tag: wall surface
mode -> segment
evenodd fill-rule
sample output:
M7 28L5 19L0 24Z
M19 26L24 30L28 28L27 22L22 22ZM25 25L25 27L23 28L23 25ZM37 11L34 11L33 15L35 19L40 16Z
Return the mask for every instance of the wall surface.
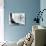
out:
M43 21L44 22L40 21L40 25L45 26L46 28L46 10L43 12L42 18L43 16ZM40 10L43 11L41 10L46 9L46 4L46 0L40 0Z
M25 36L28 32L32 30L32 24L34 24L33 20L35 16L36 17L38 15L34 14L40 10L40 0L4 0L4 30L5 40L10 41L17 41L21 38ZM26 17L26 25L25 26L19 25L9 25L9 12L24 12Z

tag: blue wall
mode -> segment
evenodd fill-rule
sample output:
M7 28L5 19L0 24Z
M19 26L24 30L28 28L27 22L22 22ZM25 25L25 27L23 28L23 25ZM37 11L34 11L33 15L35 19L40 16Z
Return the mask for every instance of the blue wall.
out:
M40 21L40 25L45 26L46 28L46 10L43 12L42 18L43 16L43 21L44 22ZM41 10L46 9L46 7L45 3L46 5L46 0L41 0L40 3L40 10L43 11Z
M39 11L40 7L40 0L4 0L4 30L5 40L12 41L17 41L21 38L25 36L28 32L32 30L32 24L34 24L33 20L35 16L36 17L38 15L34 14L38 11ZM15 12L24 12L26 17L26 25L24 26L21 25L19 26L14 25L16 26L13 25L9 25L9 12L12 12L10 11Z

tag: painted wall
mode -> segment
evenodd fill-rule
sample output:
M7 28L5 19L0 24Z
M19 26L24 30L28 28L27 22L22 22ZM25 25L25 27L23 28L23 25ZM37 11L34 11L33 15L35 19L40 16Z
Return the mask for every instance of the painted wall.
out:
M46 9L46 0L40 0L40 10L43 11L41 10ZM45 21L46 17L46 11L44 11L42 16L43 16L44 21L42 22L41 20L40 25L45 26L46 26L46 19Z
M37 13L40 9L40 0L4 0L4 30L5 40L10 41L17 41L21 38L25 36L29 31L32 31L32 25L35 23L33 21L34 17L38 16L36 15L36 11ZM26 25L24 26L20 25L20 26L13 25L9 25L9 12L24 12L26 17Z

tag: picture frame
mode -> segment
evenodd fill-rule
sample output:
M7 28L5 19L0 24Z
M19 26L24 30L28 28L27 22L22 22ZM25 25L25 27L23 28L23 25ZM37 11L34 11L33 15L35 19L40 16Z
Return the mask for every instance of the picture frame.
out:
M9 24L21 25L25 25L25 13L14 13L10 12L9 17Z

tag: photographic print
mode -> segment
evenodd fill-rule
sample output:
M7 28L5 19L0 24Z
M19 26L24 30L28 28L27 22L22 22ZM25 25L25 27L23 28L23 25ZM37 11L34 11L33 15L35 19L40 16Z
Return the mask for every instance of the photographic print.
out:
M25 13L10 13L9 18L9 22L10 24L21 25L25 25Z

